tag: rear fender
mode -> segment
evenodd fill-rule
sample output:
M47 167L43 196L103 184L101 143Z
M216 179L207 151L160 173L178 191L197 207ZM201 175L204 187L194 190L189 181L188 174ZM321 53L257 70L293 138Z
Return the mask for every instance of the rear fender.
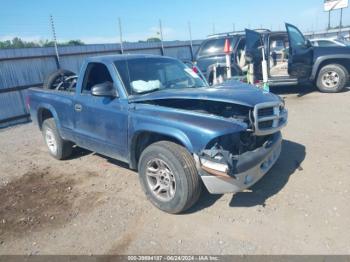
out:
M334 60L339 59L341 60L348 59L350 64L350 54L346 54L339 56L341 55L335 54L337 55L327 55L318 57L315 62L313 66L312 72L310 78L310 80L314 81L317 77L317 75L320 69L321 69L321 65L328 60L333 60L332 62L330 63L337 63Z
M40 103L37 108L37 122L40 129L41 131L42 127L42 123L43 123L41 116L43 110L47 110L50 111L55 121L56 125L59 131L61 128L61 127L57 113L53 106L49 104L45 103Z

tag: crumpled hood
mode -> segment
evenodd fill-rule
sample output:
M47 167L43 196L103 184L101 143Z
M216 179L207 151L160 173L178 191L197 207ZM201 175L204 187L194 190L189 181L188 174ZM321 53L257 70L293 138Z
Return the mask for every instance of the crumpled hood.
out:
M276 102L281 100L278 96L271 93L265 93L258 88L248 84L243 83L236 81L228 81L223 84L213 87L200 88L170 89L162 90L147 94L134 96L129 97L129 102L142 102L158 100L165 99L192 99L216 101L220 102L233 103L245 106L254 107L256 104L268 102Z

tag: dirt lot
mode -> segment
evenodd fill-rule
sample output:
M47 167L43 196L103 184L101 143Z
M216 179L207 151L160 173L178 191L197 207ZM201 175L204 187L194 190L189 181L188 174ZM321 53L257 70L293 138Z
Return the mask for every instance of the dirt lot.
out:
M127 168L125 164L86 151L76 150L72 159L60 162L50 157L37 128L31 124L0 130L0 254L232 254L350 254L350 216L349 195L350 173L350 92L335 94L308 93L303 88L290 92L291 88L279 88L278 91L286 100L290 115L289 125L284 131L283 153L274 168L250 191L240 193L214 196L204 192L198 204L184 215L168 215L156 209L146 200L139 184L137 174Z

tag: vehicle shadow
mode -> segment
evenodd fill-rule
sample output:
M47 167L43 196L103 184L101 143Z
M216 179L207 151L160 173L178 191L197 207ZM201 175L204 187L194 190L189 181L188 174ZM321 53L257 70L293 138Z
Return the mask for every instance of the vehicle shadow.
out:
M74 146L73 145L72 153L67 160L71 160L80 158L88 155L93 154L93 152L86 149L80 148L82 147Z
M129 165L126 163L110 157L97 153L94 153L95 155L100 157L104 159L109 163L117 166L123 168L130 170Z
M107 156L94 152L88 150L77 146L73 146L72 153L70 157L67 159L70 160L76 159L89 155L95 155L104 159L109 163L124 168L129 169L129 168L128 164L125 163Z
M284 95L297 94L297 97L302 97L315 92L319 92L317 88L313 85L309 84L304 84L306 85L290 86L279 86L271 87L270 90L273 93L279 95Z
M303 171L302 163L304 160L306 155L306 151L304 146L300 144L290 141L284 139L282 147L282 152L280 157L273 168L256 184L251 188L251 192L240 192L234 195L233 196L229 205L232 207L250 207L258 205L264 206L267 199L276 194L286 185L290 177L290 176L294 174L296 170Z
M252 187L250 192L241 192L234 194L229 204L230 207L250 207L260 205L264 206L267 199L276 194L286 185L291 175L295 173L296 170L303 170L301 163L304 161L306 155L306 151L303 145L291 141L283 140L281 156L273 167L264 178ZM200 197L197 203L188 210L183 213L184 215L194 213L202 210L211 206L224 195L214 195L209 193L204 186ZM95 154L100 157L105 159L110 163L123 168L129 169L128 165L125 163L106 156L83 149L78 147L74 147L71 159L79 158L91 154Z
M271 87L270 90L273 93L282 96L284 95L297 94L297 97L300 98L315 92L320 92L315 85L309 84L303 84L305 85L291 86L279 86ZM350 86L346 87L339 93L343 93L348 92L350 91Z
M211 206L223 196L222 194L210 194L202 184L202 192L200 197L197 203L189 209L182 213L183 215L195 213Z

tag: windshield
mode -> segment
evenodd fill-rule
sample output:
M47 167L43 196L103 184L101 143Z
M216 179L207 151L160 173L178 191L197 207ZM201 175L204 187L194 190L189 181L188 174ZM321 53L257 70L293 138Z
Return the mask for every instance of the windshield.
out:
M162 57L150 58L135 58L117 61L114 62L126 89L129 95L136 95L167 89L172 89L195 88L207 86L201 78L190 68L181 62L175 59Z
M203 56L207 56L219 54L224 54L224 49L226 38L218 38L220 39L216 39L208 40L204 43L200 49L198 56L200 57ZM233 50L235 46L237 41L237 37L231 37L229 38L231 46L231 50Z

